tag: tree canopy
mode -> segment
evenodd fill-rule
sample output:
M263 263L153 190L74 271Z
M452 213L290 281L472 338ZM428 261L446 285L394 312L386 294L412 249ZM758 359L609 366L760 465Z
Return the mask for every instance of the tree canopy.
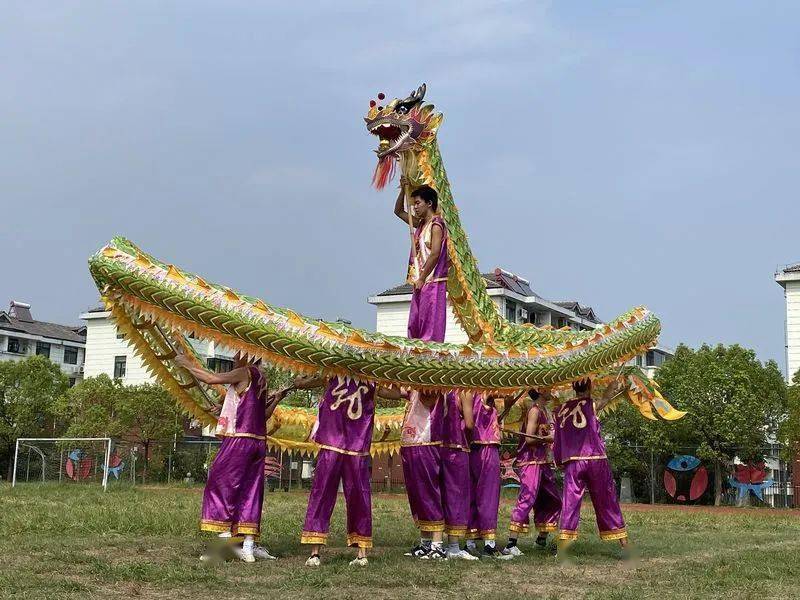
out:
M723 470L735 456L745 461L763 458L765 448L776 436L787 411L786 384L775 361L763 363L757 360L755 352L737 345L704 345L696 350L680 344L673 358L662 365L655 376L663 394L675 407L689 412L683 419L673 422L654 422L643 420L631 407L624 407L604 419L603 429L608 438L609 454L616 463L632 471L641 470L644 457L632 451L631 446L639 445L658 454L684 452L689 448L699 457L712 462L715 467L715 502L719 503ZM800 421L795 429L800 440Z
M50 437L60 434L60 429L57 414L57 401L68 389L68 379L59 367L43 356L36 355L20 361L0 361L0 443L3 447L2 454L7 461L17 437Z

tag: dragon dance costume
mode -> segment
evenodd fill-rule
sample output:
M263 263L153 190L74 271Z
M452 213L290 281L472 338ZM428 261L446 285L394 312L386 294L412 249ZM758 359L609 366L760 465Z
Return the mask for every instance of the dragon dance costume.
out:
M312 433L312 439L320 446L301 539L302 544L327 544L331 516L336 503L339 485L341 480L345 499L347 515L347 545L368 548L372 548L372 527L369 455L374 421L374 408L375 385L347 377L338 376L330 379L320 402L317 422Z
M521 534L527 534L529 530L530 514L533 510L535 527L541 533L553 532L557 529L561 506L561 495L556 485L548 454L549 443L529 444L524 437L520 437L516 461L520 477L520 489L516 505L511 514L510 531L511 538ZM539 407L534 435L545 436L549 433L551 426L546 410ZM527 411L519 429L522 433L526 432L527 422L531 411Z
M428 341L443 342L445 337L447 310L447 295L446 291L449 265L447 246L447 230L442 218L437 215L428 222L418 226L413 235L414 245L411 252L409 273L415 278L431 254L432 231L434 227L440 227L442 234L440 253L435 267L427 277L421 289L413 289L408 322L408 337Z
M497 526L501 478L499 449L501 438L497 412L493 401L489 404L485 402L483 394L475 394L473 400L473 409L474 425L469 458L470 464L472 490L471 511L467 537L473 539L494 540Z
M442 436L442 419L444 399L438 394L432 397L432 404L422 401L419 392L412 391L407 406L401 434L401 446L400 451L404 480L412 516L416 525L422 533L440 532L444 530L444 518L442 504L440 481L441 466L440 451Z
M259 369L251 365L248 369L250 381L244 394L240 396L233 385L228 386L215 434L223 438L218 452L211 465L204 491L200 527L201 531L222 532L230 531L234 535L259 535L264 491L264 461L266 454L265 408L266 404L266 383Z
M471 506L471 496L470 449L466 434L458 392L450 392L445 395L442 443L440 450L441 464L441 495L444 515L445 533L451 536L465 537L468 529Z
M627 539L625 524L617 498L615 484L600 430L600 424L595 412L593 400L588 396L570 399L555 410L554 455L555 461L563 470L563 502L559 528L559 540L577 540L581 504L584 492L588 489L595 512L600 536L603 540Z

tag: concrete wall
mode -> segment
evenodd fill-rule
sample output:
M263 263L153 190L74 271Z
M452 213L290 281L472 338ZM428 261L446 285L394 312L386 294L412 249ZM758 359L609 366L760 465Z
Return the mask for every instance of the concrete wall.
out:
M114 372L115 356L126 356L126 372L122 382L131 385L153 382L154 378L146 372L141 361L134 353L133 349L128 344L126 338L118 339L116 327L108 317L108 313L90 313L91 317L86 319L87 329L87 348L84 372L85 377L92 377L105 374L113 378Z
M785 281L786 310L786 328L787 360L787 377L790 382L800 368L800 281Z

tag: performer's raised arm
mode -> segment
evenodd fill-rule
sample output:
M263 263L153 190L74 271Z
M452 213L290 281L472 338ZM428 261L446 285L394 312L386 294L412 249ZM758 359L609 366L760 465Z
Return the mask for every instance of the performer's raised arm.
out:
M387 387L381 386L377 388L376 393L381 398L389 400L394 400L407 399L407 397L399 388Z
M595 402L595 410L599 412L613 399L624 391L625 385L621 380L615 380L608 385L600 399Z
M406 224L410 224L415 227L418 225L418 219L412 215L410 222L409 219L409 215L406 209L406 205L405 201L407 188L407 181L404 175L402 176L400 182L400 190L394 208L394 214Z
M217 384L232 384L236 386L249 381L249 372L247 366L238 367L224 373L216 373L202 367L197 366L189 357L184 354L178 354L174 360L177 364L191 373L197 379L203 383L212 385Z
M294 388L292 387L288 387L273 393L268 396L265 408L265 421L269 420L274 412L275 409L280 403Z
M312 389L322 387L326 384L327 378L318 374L313 375L304 375L296 377L292 386L293 389Z

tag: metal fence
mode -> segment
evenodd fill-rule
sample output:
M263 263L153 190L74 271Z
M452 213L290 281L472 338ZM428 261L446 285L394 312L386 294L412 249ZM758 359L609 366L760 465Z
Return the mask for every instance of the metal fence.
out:
M715 495L714 464L697 458L695 448L681 448L668 455L660 455L645 447L627 446L619 447L609 444L609 456L621 501L626 502L682 504L713 504ZM108 485L175 484L203 484L220 444L220 440L203 438L150 443L147 447L115 440L111 445ZM793 487L791 465L782 459L780 446L774 445L764 449L765 464L763 471L754 470L756 480L763 476L765 482L751 483L738 481L734 465L724 465L722 473L721 501L726 505L758 505L780 508L800 508L800 488ZM267 491L302 489L310 487L315 462L313 457L289 452L269 452L280 464L279 474L266 480ZM375 456L371 462L372 489L377 492L392 492L405 490L400 456ZM513 488L516 484L513 466L514 446L504 445L501 449L504 486ZM30 477L18 477L21 483L39 481L39 463L28 469L23 461L40 459L21 455L19 473L35 473ZM747 480L748 470L740 468L739 478ZM93 477L85 477L82 481L91 482ZM559 482L562 476L556 471ZM74 478L65 483L77 482Z
M695 447L679 448L668 454L659 454L645 447L635 446L614 447L609 444L609 457L617 482L620 498L624 501L658 504L713 504L716 495L715 462L699 458ZM720 498L723 505L734 506L766 506L776 508L796 508L800 502L795 500L800 490L795 488L792 481L792 463L782 459L782 448L775 443L762 450L763 461L744 463L737 458L730 464L720 464L721 478Z

